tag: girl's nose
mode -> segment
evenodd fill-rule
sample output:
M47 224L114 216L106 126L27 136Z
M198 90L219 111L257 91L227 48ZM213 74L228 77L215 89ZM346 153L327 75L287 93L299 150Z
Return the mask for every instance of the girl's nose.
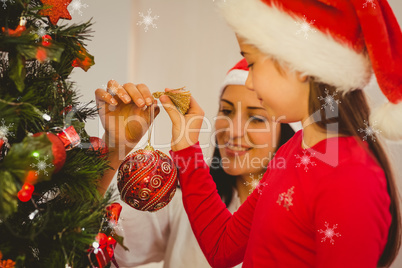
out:
M254 91L253 87L253 83L251 75L251 70L250 70L247 77L245 85L247 89L252 90L250 91Z

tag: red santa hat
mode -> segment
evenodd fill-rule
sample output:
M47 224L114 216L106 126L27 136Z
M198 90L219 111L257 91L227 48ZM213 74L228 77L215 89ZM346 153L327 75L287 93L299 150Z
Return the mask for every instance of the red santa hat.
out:
M390 139L402 139L402 35L400 27L387 1L382 0L226 0L218 4L225 18L234 31L248 43L254 45L261 51L292 68L306 75L313 76L319 81L335 86L343 92L365 87L371 79L373 72L382 91L389 101L381 107L372 113L370 120L381 130L383 135Z
M247 62L244 58L238 62L235 66L228 71L223 83L221 87L221 91L223 94L223 90L229 85L245 85L248 75L249 70Z

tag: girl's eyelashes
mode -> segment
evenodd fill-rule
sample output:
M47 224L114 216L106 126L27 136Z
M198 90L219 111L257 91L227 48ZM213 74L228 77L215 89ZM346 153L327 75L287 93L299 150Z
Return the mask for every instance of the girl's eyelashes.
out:
M220 113L227 116L231 114L232 112L232 110L230 109L225 108L221 108L219 111Z
M251 63L250 65L249 63L247 67L250 69L254 64L255 63Z

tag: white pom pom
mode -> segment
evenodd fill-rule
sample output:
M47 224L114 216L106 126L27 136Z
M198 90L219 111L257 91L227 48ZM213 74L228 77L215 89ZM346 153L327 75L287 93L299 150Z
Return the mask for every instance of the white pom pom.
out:
M390 140L402 140L402 102L395 104L388 102L379 107L373 111L370 117L370 124L374 125L381 130L381 134L386 138Z

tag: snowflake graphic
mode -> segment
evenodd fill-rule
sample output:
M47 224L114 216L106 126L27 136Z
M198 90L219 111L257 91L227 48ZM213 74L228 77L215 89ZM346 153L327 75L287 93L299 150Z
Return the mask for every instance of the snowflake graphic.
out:
M1 123L3 124L0 127L0 139L8 138L6 137L9 136L14 136L14 133L9 130L14 126L14 123L12 123L8 124L8 127L5 123L5 121L2 117Z
M330 239L330 242L333 246L334 244L334 240L333 238L334 236L339 237L342 235L340 234L335 232L336 227L337 229L338 224L333 225L333 227L331 228L329 228L329 225L326 221L325 224L326 230L321 230L323 229L318 230L319 233L324 234L324 236L321 240L321 242L325 242L327 238Z
M6 2L8 1L12 4L15 3L14 0L0 0L0 2L4 3L3 4L2 6L5 10L7 6Z
M246 181L245 180L244 185L249 186L251 186L251 190L250 188L249 193L250 195L256 188L258 192L260 194L261 194L263 189L269 183L265 182L261 183L260 180L262 179L263 175L263 174L258 175L258 176L256 179L254 174L250 174L250 178L253 179L249 182L250 181Z
M106 217L104 217L103 220L104 223L106 223L106 226L103 226L102 229L104 231L106 231L111 229L111 234L115 234L117 230L118 231L123 231L123 227L121 226L120 222L110 219Z
M36 42L40 41L42 37L46 35L50 35L52 32L50 29L49 31L45 25L41 25L40 23L36 23L37 29L35 30L31 30L30 33L35 35L38 36L36 40Z
M336 91L331 95L329 94L329 90L327 89L325 89L325 92L326 96L324 97L320 96L317 98L321 101L324 101L324 104L323 104L321 109L323 109L328 106L332 112L336 109L335 108L334 104L336 103L337 105L342 102L339 101L341 100L335 100L335 96L337 96L337 92Z
M363 3L363 8L369 7L368 6L370 3L371 5L375 10L376 6L376 3L375 5L374 0L366 0L364 4Z
M303 33L305 38L308 39L308 33L311 32L316 32L316 30L311 26L314 24L315 20L310 20L312 21L308 22L306 17L304 15L302 22L296 21L295 23L299 26L299 30L295 33L298 35L302 33Z
M289 212L289 207L294 205L292 204L293 199L292 195L294 194L294 186L293 186L286 191L288 192L282 192L284 193L279 194L278 199L277 201L278 205L282 205L282 201L283 203L283 207L285 207Z
M369 125L369 121L368 123L365 119L364 122L364 123L366 127L363 129L364 128L360 128L357 130L361 133L363 133L364 131L365 136L363 137L363 141L367 141L368 137L372 137L371 138L374 143L376 140L376 135L381 133L381 130L375 128L376 124L376 122L373 122L372 126Z
M89 6L86 4L81 3L81 0L73 0L68 7L69 12L72 14L74 14L74 11L77 11L79 15L81 15L82 16L83 14L81 10L81 8L86 8Z
M301 161L300 162L296 164L296 167L304 166L304 169L307 173L308 169L308 165L315 166L316 166L316 163L310 159L316 154L312 153L309 155L311 156L307 155L306 156L307 150L303 150L303 155L301 156L297 154L297 155L294 156Z
M35 167L37 168L36 175L40 175L40 172L43 171L44 175L48 176L47 168L53 167L53 164L49 163L47 163L48 157L49 156L45 156L42 161L41 159L40 161L40 157L38 157L38 163L34 164L36 163L31 164L30 166L34 168Z
M150 25L151 26L154 28L157 28L156 24L154 24L154 20L156 20L160 17L156 15L152 17L151 18L151 14L152 12L150 8L147 13L147 15L143 16L145 15L141 12L139 12L140 17L142 17L142 21L138 21L137 24L138 25L145 25L144 30L146 33L148 30Z

